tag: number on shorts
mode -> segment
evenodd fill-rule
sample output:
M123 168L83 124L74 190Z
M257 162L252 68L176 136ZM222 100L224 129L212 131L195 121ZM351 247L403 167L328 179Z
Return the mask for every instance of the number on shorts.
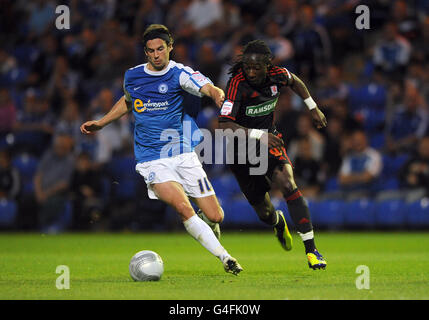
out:
M205 186L207 191L209 192L213 189L212 188L210 184L207 179L207 177L205 177L203 178ZM205 193L204 186L202 182L202 179L198 179L198 181L201 193L203 194Z

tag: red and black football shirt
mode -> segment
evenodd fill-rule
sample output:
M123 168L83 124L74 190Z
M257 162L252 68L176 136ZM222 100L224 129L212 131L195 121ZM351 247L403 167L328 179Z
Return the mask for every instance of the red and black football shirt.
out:
M274 112L280 92L280 88L291 85L293 80L291 73L286 68L274 66L268 70L267 79L264 85L257 87L251 86L246 80L244 72L241 70L229 80L227 85L225 99L218 118L219 122L233 121L242 126L247 128L266 129L273 133L275 129L273 121L274 117Z

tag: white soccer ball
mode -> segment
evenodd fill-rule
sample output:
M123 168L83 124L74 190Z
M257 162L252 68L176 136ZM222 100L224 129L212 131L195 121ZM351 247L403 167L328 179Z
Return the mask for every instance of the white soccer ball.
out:
M163 262L160 256L155 252L148 250L144 250L135 254L132 258L129 265L129 271L131 276L134 281L159 281L164 271L164 267Z

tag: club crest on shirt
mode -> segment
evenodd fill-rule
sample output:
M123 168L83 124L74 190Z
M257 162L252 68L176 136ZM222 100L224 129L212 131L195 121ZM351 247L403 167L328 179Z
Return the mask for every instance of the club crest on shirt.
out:
M161 83L158 87L158 91L161 93L166 93L168 90L168 85L165 83Z
M274 85L270 87L272 95L273 96L277 94L278 92L277 86L275 85Z
M154 181L155 177L155 172L150 172L150 174L148 176L147 181L150 182Z

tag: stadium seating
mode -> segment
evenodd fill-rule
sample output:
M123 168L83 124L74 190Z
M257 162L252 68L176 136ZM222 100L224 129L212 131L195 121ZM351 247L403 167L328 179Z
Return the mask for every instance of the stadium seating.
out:
M246 199L238 199L231 202L223 207L225 214L225 218L223 224L226 225L241 227L246 228L246 226L252 226L250 227L261 226L266 225L260 221L256 213L252 207Z
M61 213L56 221L50 225L46 226L43 227L41 231L43 233L54 234L59 233L64 231L71 225L73 216L73 212L72 203L68 200L65 205L64 211Z
M363 227L370 228L375 226L375 205L372 200L364 199L360 199L362 200L351 201L344 204L344 218L345 226L350 227Z
M311 211L312 219L313 223L318 226L323 228L334 229L340 228L344 223L345 202L340 200L328 200L324 201L314 202L309 202L309 207Z
M215 191L217 196L220 200L223 203L227 202L233 197L241 193L241 191L238 183L233 175L228 173L215 178L211 178L210 181Z
M12 164L19 172L21 177L22 185L22 190L23 194L29 194L33 193L34 189L33 180L34 175L36 172L39 161L39 158L36 157L27 153L23 153L18 155L12 159Z
M135 167L135 162L134 157L130 156L118 156L113 158L109 164L108 169L108 173L110 177L114 183L112 186L112 197L118 200L129 200L134 199L137 193L140 176L132 169Z
M406 209L407 210L406 221L408 226L414 228L420 228L429 227L429 201L428 197L423 199L407 204Z
M375 208L375 214L376 226L381 228L388 227L386 228L395 227L401 227L405 224L405 220L407 212L407 206L405 202L401 200L387 200L385 201L381 201L376 203Z
M0 227L9 227L13 226L17 215L17 205L14 201L10 201L5 199L1 199L0 202Z

